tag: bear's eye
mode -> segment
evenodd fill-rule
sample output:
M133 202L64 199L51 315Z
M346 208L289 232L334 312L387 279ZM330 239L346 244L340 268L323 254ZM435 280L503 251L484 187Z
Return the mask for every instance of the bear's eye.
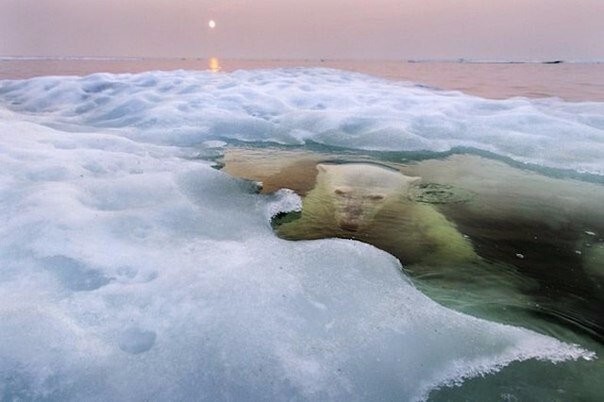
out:
M334 189L334 193L337 195L341 196L346 194L346 192L340 189L336 189L335 191Z
M367 197L367 198L374 201L378 201L384 199L384 196L382 195L377 194L373 194L368 196Z

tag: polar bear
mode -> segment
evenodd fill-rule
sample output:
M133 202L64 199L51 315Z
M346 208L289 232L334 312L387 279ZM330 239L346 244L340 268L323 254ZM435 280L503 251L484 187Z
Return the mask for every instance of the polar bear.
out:
M470 242L459 233L453 224L446 219L433 205L413 201L409 195L412 189L416 188L421 178L404 175L398 171L386 167L365 163L330 164L322 163L317 165L318 174L315 186L305 197L300 219L280 225L277 229L278 234L289 239L312 239L328 237L337 237L357 239L374 245L395 255L405 264L440 265L444 263L453 263L478 259Z

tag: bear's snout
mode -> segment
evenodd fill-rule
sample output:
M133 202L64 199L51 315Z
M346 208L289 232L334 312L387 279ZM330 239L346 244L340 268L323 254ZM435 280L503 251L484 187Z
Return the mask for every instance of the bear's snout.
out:
M363 205L359 205L359 203L355 202L348 202L341 210L341 218L338 223L338 226L345 231L354 232L359 231L360 223L363 219L364 211Z

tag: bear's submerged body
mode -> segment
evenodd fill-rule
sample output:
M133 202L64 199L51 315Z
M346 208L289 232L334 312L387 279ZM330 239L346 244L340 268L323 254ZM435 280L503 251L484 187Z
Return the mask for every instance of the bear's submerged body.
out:
M263 192L270 193L280 188L290 188L303 198L303 212L275 220L274 227L280 237L292 240L307 240L336 237L361 241L388 252L400 260L405 272L422 291L438 302L457 310L481 317L539 330L550 327L553 334L569 329L586 334L600 342L604 339L604 321L601 314L604 258L602 235L604 231L603 189L601 185L547 176L474 155L460 155L399 163L390 161L404 158L345 154L332 154L268 148L263 149L229 148L223 159L225 171L232 175L265 183Z

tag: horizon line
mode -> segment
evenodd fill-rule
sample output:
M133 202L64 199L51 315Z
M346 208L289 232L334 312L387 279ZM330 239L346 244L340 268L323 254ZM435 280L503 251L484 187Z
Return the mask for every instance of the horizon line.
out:
M160 60L207 60L215 57L224 60L259 61L309 61L328 62L349 61L353 62L370 61L381 62L433 63L484 64L582 64L603 64L604 60L566 60L562 58L542 59L477 59L458 57L460 58L348 58L306 57L293 57L289 58L275 57L219 57L210 55L202 56L107 56L65 55L61 56L55 55L0 55L0 61L20 60L24 61L31 60L66 60L111 61Z

